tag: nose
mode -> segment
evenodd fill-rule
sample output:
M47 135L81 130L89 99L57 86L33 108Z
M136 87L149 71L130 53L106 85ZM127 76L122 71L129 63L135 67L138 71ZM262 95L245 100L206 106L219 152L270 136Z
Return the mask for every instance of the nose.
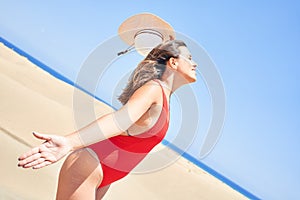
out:
M195 61L192 61L192 66L196 68L198 65Z

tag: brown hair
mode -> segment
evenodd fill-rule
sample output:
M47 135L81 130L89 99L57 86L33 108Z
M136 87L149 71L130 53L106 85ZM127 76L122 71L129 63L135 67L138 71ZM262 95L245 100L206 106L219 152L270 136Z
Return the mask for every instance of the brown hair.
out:
M151 52L147 55L145 59L141 61L131 75L128 81L127 85L121 94L118 99L123 105L126 104L129 99L136 90L149 81L155 79L161 79L162 76L166 68L166 63L171 57L175 58L179 58L180 52L179 47L187 45L183 41L177 40L170 40L157 46L151 50Z

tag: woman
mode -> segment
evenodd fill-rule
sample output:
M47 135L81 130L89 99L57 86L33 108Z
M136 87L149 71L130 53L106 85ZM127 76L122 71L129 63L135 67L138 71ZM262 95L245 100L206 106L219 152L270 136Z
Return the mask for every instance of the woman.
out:
M46 142L19 157L19 166L25 168L31 167L35 169L41 168L56 162L72 151L66 159L61 169L58 182L57 199L101 199L107 191L110 184L124 177L160 142L166 134L169 122L169 113L168 104L171 94L178 88L183 85L196 81L196 64L184 42L177 40L172 40L161 44L154 48L138 66L134 71L127 85L119 99L123 105L121 109L101 117L85 127L71 134L65 136L47 135L34 133L34 136Z

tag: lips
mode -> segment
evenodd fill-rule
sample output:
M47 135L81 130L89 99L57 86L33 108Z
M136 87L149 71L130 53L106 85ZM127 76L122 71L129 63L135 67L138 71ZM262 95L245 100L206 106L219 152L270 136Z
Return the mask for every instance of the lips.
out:
M196 72L196 68L192 68L192 72L196 75L197 73Z

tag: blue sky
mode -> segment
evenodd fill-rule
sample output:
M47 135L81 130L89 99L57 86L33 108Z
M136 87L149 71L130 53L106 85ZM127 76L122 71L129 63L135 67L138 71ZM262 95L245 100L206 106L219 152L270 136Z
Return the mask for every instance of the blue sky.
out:
M105 3L98 1L53 1L49 2L31 1L1 1L0 26L0 36L7 40L68 78L75 81L81 66L92 51L100 44L117 35L118 26L128 17L141 12L150 12L159 16L169 22L177 32L184 34L203 47L215 64L222 78L226 96L226 117L222 135L211 154L201 161L228 178L262 199L295 199L300 198L300 154L299 117L300 105L300 69L298 60L300 49L300 4L296 1L195 1L125 1L109 1ZM198 97L202 122L204 130L208 122L211 108L209 94L203 80L200 79L195 88L200 91ZM139 61L140 57L131 53L126 61L121 59L115 62L113 66L120 64L133 66ZM188 152L197 157L200 143L203 138L200 134ZM102 97L109 99L111 95L108 90Z

